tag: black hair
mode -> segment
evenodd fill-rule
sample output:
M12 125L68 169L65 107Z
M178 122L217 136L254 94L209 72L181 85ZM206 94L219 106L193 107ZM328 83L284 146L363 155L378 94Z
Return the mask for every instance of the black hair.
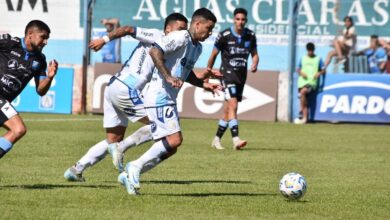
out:
M379 39L378 35L371 35L370 38L373 39Z
M165 18L164 29L165 30L168 24L172 22L178 21L182 21L186 23L188 23L188 22L187 18L183 15L179 13L173 13L169 15Z
M192 17L192 20L196 20L196 18L200 17L205 19L208 20L209 20L215 23L217 22L217 18L215 16L209 9L204 8L200 8L198 9L194 12L194 13Z
M315 45L311 42L310 42L306 44L306 47L307 51L314 51L315 49Z
M344 23L347 19L348 20L351 22L351 26L354 26L354 22L352 17L350 16L345 16L344 19Z
M33 20L31 21L27 24L27 25L25 29L25 36L27 36L28 30L32 28L37 28L38 30L45 31L49 34L50 34L50 29L47 24L42 21L38 20Z
M248 14L246 9L242 8L236 8L234 11L233 15L234 13L234 17L235 15L241 13L239 14L244 14L247 18L247 14Z

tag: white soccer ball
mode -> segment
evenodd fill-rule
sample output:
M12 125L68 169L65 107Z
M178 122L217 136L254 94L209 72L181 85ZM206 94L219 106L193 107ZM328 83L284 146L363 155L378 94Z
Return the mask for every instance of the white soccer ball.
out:
M301 198L302 198L305 193L307 188L307 184L305 178L301 175L298 173L286 173L288 174L284 175L280 181L279 185L279 189L282 195L286 198L290 200L297 200Z

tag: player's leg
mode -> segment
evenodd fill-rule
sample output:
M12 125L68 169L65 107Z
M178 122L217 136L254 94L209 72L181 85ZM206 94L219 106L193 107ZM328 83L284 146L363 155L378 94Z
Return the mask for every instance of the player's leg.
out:
M243 89L243 85L235 85L229 87L231 97L228 101L228 125L230 129L232 137L233 143L233 147L235 150L239 150L244 147L246 146L247 142L246 140L241 140L239 137L239 122L237 118L237 112L238 104L242 99Z
M325 61L325 67L328 67L333 57L337 56L337 54L336 50L333 50L329 52Z
M225 88L224 93L225 99L223 107L223 113L222 118L218 121L218 125L217 129L216 134L212 142L211 146L219 150L223 150L224 148L221 143L222 136L223 136L228 127L229 109L228 102L227 100L231 98L229 91L226 87L225 83L222 80L222 83Z
M307 88L306 86L299 89L300 97L300 110L302 113L302 118L299 118L294 121L295 124L305 124L307 122L308 110L307 106L307 102L308 86Z
M0 136L0 158L1 158L12 149L13 145L21 138L26 134L26 128L22 119L18 114L16 110L13 107L7 100L3 99L1 99L0 110L0 122L2 125L7 131L1 138Z
M147 151L136 160L129 162L126 166L127 180L129 181L124 183L129 194L135 194L137 188L140 188L140 183L139 181L141 172L146 172L174 154L176 153L177 149L181 144L183 139L181 134L179 120L176 108L175 106L167 106L163 107L146 109L149 118L151 122L153 138L157 140L148 151Z

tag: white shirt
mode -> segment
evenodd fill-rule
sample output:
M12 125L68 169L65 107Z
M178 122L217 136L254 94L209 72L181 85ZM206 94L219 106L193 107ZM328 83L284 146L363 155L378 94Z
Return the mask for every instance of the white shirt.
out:
M155 29L148 29L136 27L136 32L134 38L140 41L140 42L134 50L128 59L125 63L120 72L116 74L117 78L128 86L133 89L137 89L142 90L147 82L149 82L153 73L154 65L153 61L149 55L149 51L155 41L165 35L162 31Z
M175 77L184 81L192 70L202 51L202 45L199 43L194 43L191 38L190 33L186 30L172 32L159 39L155 42L154 46L159 49L164 53L164 62L173 77ZM168 83L165 80L159 71L155 68L150 82L143 92L144 94L144 101L145 107L157 107L176 104L176 98L180 88L174 88Z

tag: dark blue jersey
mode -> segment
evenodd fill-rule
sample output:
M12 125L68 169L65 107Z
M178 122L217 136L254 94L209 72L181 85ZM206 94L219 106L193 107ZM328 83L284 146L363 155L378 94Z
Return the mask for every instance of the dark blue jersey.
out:
M247 63L248 57L257 47L256 36L252 30L245 28L241 36L234 32L234 28L229 28L221 32L220 32L216 39L215 44L215 48L221 51L221 56L222 60L221 67L221 72L224 76L223 77L224 81L228 83L241 84L245 84L247 76Z
M47 67L45 56L39 52L28 52L24 43L24 38L21 39L16 37L12 37L8 34L0 35L0 96L1 96L9 101L11 101L19 95L30 80L34 77L38 79L46 77L45 71Z

